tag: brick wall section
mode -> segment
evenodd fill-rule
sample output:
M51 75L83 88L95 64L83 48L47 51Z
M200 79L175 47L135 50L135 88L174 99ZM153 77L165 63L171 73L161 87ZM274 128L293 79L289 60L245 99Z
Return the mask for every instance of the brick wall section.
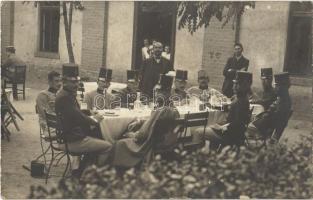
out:
M105 52L104 52L106 44L105 45L106 37L106 18L105 20L106 14L106 10L107 2L83 2L84 7L82 25L83 23L82 34L82 50L81 69L85 72L91 74L94 72L98 72L100 67L104 65L104 59Z
M12 31L13 23L13 18L12 11L13 13L14 2L2 2L1 9L1 59L2 61L5 57L5 47L13 44L13 35Z
M211 86L216 88L220 90L222 88L222 84L224 79L222 72L226 63L227 59L232 56L233 50L233 45L235 41L235 29L232 29L232 20L221 29L222 23L212 17L209 27L205 29L204 38L203 59L202 61L203 65L203 69L208 70L210 77L210 82Z

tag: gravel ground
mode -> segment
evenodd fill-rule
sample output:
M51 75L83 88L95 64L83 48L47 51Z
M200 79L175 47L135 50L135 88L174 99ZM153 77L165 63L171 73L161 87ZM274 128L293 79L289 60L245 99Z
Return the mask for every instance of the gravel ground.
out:
M39 129L37 117L34 110L35 100L37 94L40 91L36 89L29 89L27 92L27 96L25 101L21 100L12 102L16 108L24 118L24 121L18 121L21 131L18 132L13 126L9 127L12 133L10 142L3 140L1 142L1 197L3 198L18 199L27 198L30 190L30 186L33 185L45 184L44 179L38 179L30 177L30 172L22 168L22 165L26 165L30 166L30 161L36 158L41 152L39 136ZM307 121L300 121L292 119L289 123L287 128L284 133L283 138L287 138L289 143L290 144L298 140L300 135L310 135L312 126L310 119ZM55 169L52 173L61 175L64 167L64 162L57 167ZM56 184L60 177L53 177L49 179L48 186ZM43 88L43 85L41 85L35 88Z

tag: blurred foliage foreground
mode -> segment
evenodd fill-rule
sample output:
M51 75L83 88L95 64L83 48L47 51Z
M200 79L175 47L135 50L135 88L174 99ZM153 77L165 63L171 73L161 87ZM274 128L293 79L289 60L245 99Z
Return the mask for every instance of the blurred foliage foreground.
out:
M98 168L94 166L87 168L79 182L77 179L71 179L61 180L58 185L47 188L43 186L32 186L30 194L28 198L135 198L207 198L277 198L281 199L290 198L312 198L312 190L313 186L312 175L312 138L303 138L301 142L290 147L284 143L274 146L269 146L258 151L246 148L241 148L239 153L228 148L224 148L220 153L211 153L204 149L188 153L184 151L178 151L179 159L169 161L157 156L155 160L145 172L138 172L133 169L128 170L121 176L117 176L116 170L108 167ZM147 179L151 173L155 179Z

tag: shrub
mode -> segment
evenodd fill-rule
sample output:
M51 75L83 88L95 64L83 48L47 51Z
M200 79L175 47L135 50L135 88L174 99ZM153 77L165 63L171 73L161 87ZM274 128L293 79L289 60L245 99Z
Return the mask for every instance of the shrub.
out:
M190 153L183 151L178 152L180 159L169 161L162 159L158 155L148 169L150 173L158 180L155 182L149 182L146 178L148 173L142 172L138 173L133 169L128 170L122 177L117 176L116 170L107 167L99 168L92 166L85 171L80 182L72 179L61 180L57 188L48 189L41 186L32 187L29 198L155 198L238 198L242 195L252 198L311 198L312 194L311 189L313 188L311 162L311 152L312 154L311 138L306 138L300 143L288 148L284 143L282 145L270 146L259 151L245 148L241 148L239 153L233 151L229 148L225 148L219 153L211 153L204 149Z

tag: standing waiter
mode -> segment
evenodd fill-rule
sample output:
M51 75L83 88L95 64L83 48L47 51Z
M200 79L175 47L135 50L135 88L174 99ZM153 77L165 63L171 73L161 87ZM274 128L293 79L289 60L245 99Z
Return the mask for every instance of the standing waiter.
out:
M234 56L228 59L227 62L227 63L223 71L223 76L224 74L225 78L222 89L222 93L229 98L233 96L233 81L235 77L237 71L247 71L249 64L249 60L245 58L242 54L243 50L243 48L242 44L238 43L237 42L234 46Z

